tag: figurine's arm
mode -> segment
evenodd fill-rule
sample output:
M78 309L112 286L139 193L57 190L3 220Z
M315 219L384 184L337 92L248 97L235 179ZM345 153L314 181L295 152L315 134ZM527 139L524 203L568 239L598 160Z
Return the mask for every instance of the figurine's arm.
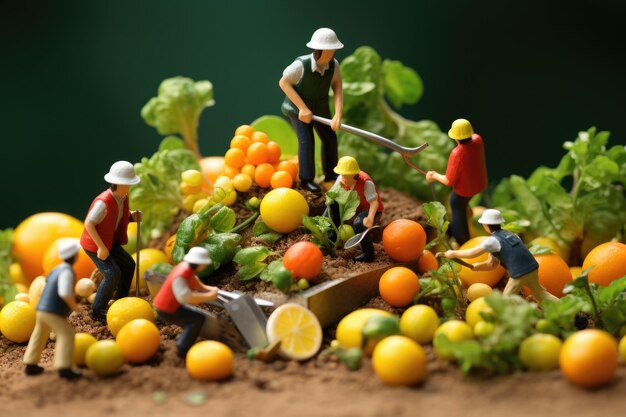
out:
M440 174L435 171L428 171L426 174L426 179L429 183L432 182L437 181L449 187L450 183L450 182L448 178L444 175Z
M473 270L478 271L487 271L495 269L500 263L499 259L494 256L490 253L486 261L474 264Z
M206 302L215 300L217 297L217 287L212 287L204 286L197 277L195 278L197 282L196 283L200 288L207 289L207 291L192 291L182 277L176 277L172 284L172 290L177 301L182 304L200 304Z
M456 258L473 258L478 256L486 252L486 251L482 246L478 246L473 248L462 250L449 250L444 252L444 256L449 259Z
M283 76L279 81L279 85L282 90L295 106L299 109L298 119L305 123L310 123L313 115L310 109L306 105L300 96L293 87L293 86L287 78Z
M84 223L85 230L87 231L98 248L97 253L97 257L103 261L107 259L109 255L109 251L97 231L95 223L94 223L87 218Z
M339 66L336 60L335 62L335 69L331 83L332 88L334 93L334 101L335 113L331 121L331 128L336 131L340 128L343 109L343 93L342 80Z
M369 208L367 217L363 221L363 225L368 228L373 227L376 213L379 206L378 199L378 195L374 186L373 182L366 180L364 188L365 197L369 204Z
M74 273L70 270L64 270L59 277L58 286L57 292L60 298L74 311L78 310L78 305L75 298L74 291Z

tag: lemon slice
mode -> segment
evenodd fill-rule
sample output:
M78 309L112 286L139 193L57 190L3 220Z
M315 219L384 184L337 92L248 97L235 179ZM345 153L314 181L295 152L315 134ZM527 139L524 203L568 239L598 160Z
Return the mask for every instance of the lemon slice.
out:
M289 303L277 308L269 317L266 328L267 336L270 344L280 340L281 343L279 352L284 356L290 359L297 360L305 360L311 358L319 351L322 341L322 329L319 321L315 315L309 310L297 304Z

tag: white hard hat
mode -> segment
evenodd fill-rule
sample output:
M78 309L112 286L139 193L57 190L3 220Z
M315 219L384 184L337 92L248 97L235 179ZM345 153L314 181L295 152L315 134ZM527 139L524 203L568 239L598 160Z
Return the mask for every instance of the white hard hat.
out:
M184 257L184 261L189 263L201 265L208 265L212 263L207 250L201 247L192 247L189 251Z
M493 225L499 225L505 222L502 216L501 212L495 209L486 209L482 214L478 221L480 224Z
M75 256L78 252L80 247L78 239L72 239L66 240L60 242L58 249L59 258L66 260Z
M317 50L335 50L343 48L344 45L339 41L337 36L333 30L328 28L320 28L315 31L311 37L311 41L306 44L306 46L312 49Z
M116 161L111 167L109 173L104 176L105 181L111 184L122 185L134 185L140 183L140 178L136 176L135 171L133 166L130 162L126 161Z

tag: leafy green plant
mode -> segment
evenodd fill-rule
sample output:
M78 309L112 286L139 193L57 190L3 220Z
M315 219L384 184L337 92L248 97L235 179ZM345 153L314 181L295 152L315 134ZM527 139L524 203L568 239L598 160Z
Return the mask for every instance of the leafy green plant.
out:
M141 116L148 125L156 128L161 135L179 134L184 140L185 144L197 159L201 158L198 146L198 128L200 116L204 108L213 106L215 102L213 98L213 85L208 81L195 81L186 77L179 76L163 80L159 87L157 96L150 99L143 107L141 111Z
M303 216L302 224L305 228L310 231L313 236L312 242L333 256L341 243L339 229L328 216ZM355 216L359 201L358 194L354 191L345 190L341 185L335 184L326 194L326 200L327 212L332 204L337 204L339 212L340 225Z
M264 246L253 246L239 250L233 260L239 267L237 274L238 280L245 281L258 277L262 280L268 282L272 282L276 288L285 293L289 292L293 285L293 277L290 271L285 268L282 262L282 258L276 259L267 265L266 261L270 258L278 256L278 253L272 251L268 248Z
M0 306L14 299L17 292L16 286L13 283L10 276L9 271L12 260L11 251L13 230L11 229L0 230Z

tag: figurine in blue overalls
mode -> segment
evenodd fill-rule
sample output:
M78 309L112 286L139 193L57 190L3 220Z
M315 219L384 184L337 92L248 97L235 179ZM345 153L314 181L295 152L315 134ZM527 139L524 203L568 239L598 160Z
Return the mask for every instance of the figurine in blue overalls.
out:
M314 182L315 172L315 158L313 127L316 130L322 142L322 166L326 181L335 181L336 175L333 170L338 161L337 138L335 131L340 127L343 108L343 98L342 81L338 62L333 57L336 50L343 48L334 31L327 28L320 28L314 32L310 41L305 45L313 50L312 54L299 57L285 69L278 85L286 95L281 111L289 118L298 138L298 147L299 175L302 188L314 192L321 192L321 187ZM329 88L333 88L335 113L332 119L330 127L312 120L313 115L331 118L329 102Z
M51 330L56 334L54 366L59 372L60 377L71 380L83 376L72 369L75 332L67 319L72 312L78 309L74 293L74 284L75 276L72 266L76 260L78 251L80 247L78 242L69 241L59 245L59 256L64 262L52 270L46 279L46 283L36 308L36 324L24 356L25 371L26 375L37 375L42 373L44 369L38 365L42 352L46 346Z
M494 209L486 209L478 221L491 235L480 245L470 249L462 250L449 250L444 253L446 258L473 258L485 253L489 253L488 259L483 262L474 264L472 269L478 271L495 269L500 263L506 269L509 275L509 279L503 292L504 295L518 294L524 286L528 287L538 302L548 299L554 301L559 299L548 292L540 283L538 277L538 263L528 249L517 235L501 228L504 220L500 212Z

